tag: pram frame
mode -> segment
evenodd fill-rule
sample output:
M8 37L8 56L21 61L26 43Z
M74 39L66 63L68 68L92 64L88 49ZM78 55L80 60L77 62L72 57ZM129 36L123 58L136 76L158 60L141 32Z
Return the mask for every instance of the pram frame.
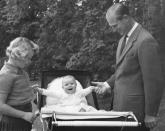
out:
M51 128L49 128L52 131L53 129L53 127L60 126L67 126L65 127L71 126L69 127L75 126L79 126L90 127L94 126L105 127L126 127L124 126L136 127L140 125L140 124L137 120L133 113L126 118L133 117L134 121L133 122L129 121L118 121L117 124L115 120L114 122L112 121L82 121L84 122L80 121L61 121L57 120L56 116L56 112L53 112L51 118L52 116ZM90 84L91 76L90 72L86 71L72 70L56 70L52 69L54 70L46 70L42 71L41 76L41 88L46 88L48 83L52 80L48 80L48 77L52 77L53 78L52 81L55 78L67 75L72 75L81 83L83 88L89 86ZM93 106L97 109L99 109L98 103L97 102L97 98L95 93L91 93L93 94L88 97L87 96L87 101L89 105ZM43 107L45 103L45 97L40 95L41 96L38 96L38 107L41 111L41 107ZM45 125L45 121L47 119L42 117L43 114L41 113L40 117L43 124L43 131L45 131L45 128L48 128L48 123L46 124ZM82 80L83 76L85 79ZM90 101L93 100L92 102ZM91 98L92 97L94 98Z
M56 117L56 112L53 112L52 119L53 119L52 121L52 125L57 126L78 126L91 127L95 126L96 127L120 127L127 126L136 127L140 125L141 125L138 121L135 116L131 111L130 114L126 115L125 118L128 119L133 119L136 121L124 121L126 122L120 121L116 121L118 122L112 121L82 121L84 122L80 121L76 121L72 120L65 122L67 121L58 121Z

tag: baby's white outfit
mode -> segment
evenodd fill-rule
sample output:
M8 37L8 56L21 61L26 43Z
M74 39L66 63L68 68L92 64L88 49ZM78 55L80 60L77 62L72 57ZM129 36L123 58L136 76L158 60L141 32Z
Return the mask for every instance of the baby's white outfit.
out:
M79 112L82 108L85 109L86 112L93 111L98 111L93 107L88 105L87 102L85 95L86 97L90 92L91 94L91 89L89 88L83 89L79 81L76 80L77 85L76 90L77 91L73 94L69 94L65 93L65 92L62 87L62 77L54 79L51 83L49 83L47 90L43 89L43 95L46 95L46 107L51 108L53 110L57 111L70 112Z

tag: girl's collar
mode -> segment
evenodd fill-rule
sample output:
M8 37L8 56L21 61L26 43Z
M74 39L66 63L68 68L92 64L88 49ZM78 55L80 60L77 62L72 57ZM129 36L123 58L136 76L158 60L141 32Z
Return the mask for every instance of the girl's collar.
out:
M22 69L18 67L11 63L7 62L5 62L5 65L11 69L12 69L13 72L17 74L19 73L20 74L21 73L22 75Z

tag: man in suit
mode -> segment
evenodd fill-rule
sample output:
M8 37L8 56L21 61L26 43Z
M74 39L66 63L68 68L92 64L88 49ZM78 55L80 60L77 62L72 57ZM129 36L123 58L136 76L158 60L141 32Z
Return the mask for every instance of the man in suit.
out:
M116 56L116 70L114 75L109 79L105 82L92 82L99 87L96 93L103 93L113 88L114 93L113 104L113 110L118 111L133 111L137 118L140 122L144 122L145 125L137 129L146 131L154 127L157 123L157 115L160 102L163 90L163 79L161 63L159 53L159 49L158 44L151 34L147 31L138 23L130 16L128 7L127 7L121 3L118 3L111 6L108 10L106 16L107 21L114 31L116 31L122 35L118 45ZM129 129L126 127L126 131Z

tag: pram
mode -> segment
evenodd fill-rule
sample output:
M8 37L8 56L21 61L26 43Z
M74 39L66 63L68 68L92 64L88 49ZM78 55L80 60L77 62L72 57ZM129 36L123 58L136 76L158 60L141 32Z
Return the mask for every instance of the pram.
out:
M136 118L136 116L131 112L108 112L104 111L96 112L81 112L69 113L57 111L49 110L42 110L46 103L46 97L44 96L39 95L38 98L38 106L40 110L41 114L40 117L43 127L43 131L65 130L69 130L73 131L78 129L79 130L95 130L101 128L102 131L104 127L104 130L109 130L110 127L112 131L113 130L121 129L124 127L135 127L135 128L140 125ZM46 71L42 71L41 78L41 88L47 88L48 83L49 83L54 79L63 76L68 75L72 75L79 81L83 88L84 88L90 85L91 78L91 74L87 71L67 70L48 70ZM96 108L97 109L99 109L96 95L97 94L93 93L92 94L87 96L87 100L88 104Z

